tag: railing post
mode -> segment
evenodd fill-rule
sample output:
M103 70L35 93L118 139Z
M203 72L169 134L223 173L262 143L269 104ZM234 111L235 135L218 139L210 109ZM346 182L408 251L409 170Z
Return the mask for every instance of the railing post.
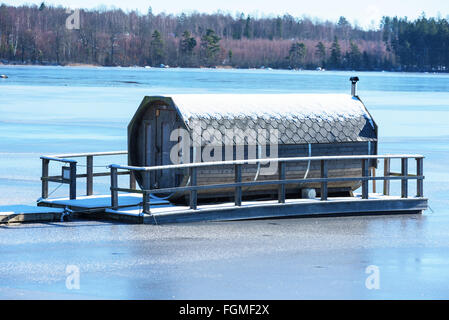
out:
M323 181L321 184L321 200L327 200L328 196L328 183L327 181ZM321 178L323 179L327 179L328 177L328 165L326 160L321 160Z
M151 175L150 171L144 171L142 172L143 180L143 195L142 204L143 214L150 214L151 210L150 208L150 204L151 198L150 199L151 179Z
M407 178L402 178L401 181L401 198L407 198L408 196L408 182ZM401 176L406 177L408 176L408 158L401 158Z
M362 181L362 199L368 199L369 193L369 181L365 179L363 180ZM369 177L369 160L367 159L363 159L362 162L362 177L365 178Z
M113 209L117 209L118 207L118 192L116 189L118 186L117 172L117 168L113 167L110 168L111 174L111 185L110 189L111 193L111 206Z
M91 155L86 157L86 192L87 196L89 196L93 194L93 156Z
M236 188L235 186L235 205L237 206L241 206L242 202L242 188L241 186L237 186ZM235 183L241 183L242 181L242 169L240 164L236 164L235 166L234 164L235 178Z
M423 176L423 158L416 158L416 173L418 177L417 180L417 197L423 197L423 178L419 178L419 176Z
M281 203L285 203L286 194L285 189L286 189L286 185L283 183L278 185L278 202ZM278 163L278 170L279 180L281 181L285 181L286 170L286 166L285 162L282 162L282 161Z
M389 177L390 175L390 158L385 158L384 161L384 177ZM389 195L390 193L390 180L384 180L383 183L383 195Z
M76 178L77 180L76 173L76 169L77 163L75 162L71 162L70 165L70 179L69 196L70 200L75 200L76 198Z
M47 159L42 159L42 178L41 176L42 184L42 198L44 199L48 198L48 180L47 180L49 173L49 160Z
M130 178L129 182L130 188L131 189L135 190L136 188L136 181L134 173L134 171L130 170L129 173L129 180Z
M143 203L142 207L144 215L145 214L149 214L151 213L150 208L150 204L149 193L145 190L143 190Z
M189 168L190 174L190 185L193 187L197 185L197 168L195 167L191 167ZM190 208L194 210L198 209L197 208L197 191L195 190L190 190Z

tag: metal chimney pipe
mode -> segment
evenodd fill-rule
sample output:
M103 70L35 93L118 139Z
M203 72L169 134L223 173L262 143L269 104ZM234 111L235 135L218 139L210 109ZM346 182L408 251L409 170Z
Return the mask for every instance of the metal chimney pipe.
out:
M357 81L358 83L359 79L358 77L351 77L350 80L352 85L351 90L351 94L353 97L357 96L356 91Z

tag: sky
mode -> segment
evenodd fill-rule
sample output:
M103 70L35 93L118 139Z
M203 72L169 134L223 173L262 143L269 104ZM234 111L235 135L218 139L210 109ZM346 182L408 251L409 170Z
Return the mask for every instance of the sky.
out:
M260 17L264 16L289 14L295 17L306 16L323 20L337 21L340 16L344 16L352 23L364 28L373 28L377 27L382 16L397 16L415 19L425 12L427 17L440 17L445 18L449 16L449 0L378 0L374 1L366 0L321 0L315 1L305 0L216 0L117 0L44 0L46 4L59 5L73 9L78 8L85 8L92 9L101 5L112 6L126 10L138 9L142 13L146 13L150 5L154 14L162 12L177 14L181 12L191 12L195 11L207 13L213 13L219 10L233 15L238 12ZM0 0L0 2L12 5L33 4L40 4L43 0Z

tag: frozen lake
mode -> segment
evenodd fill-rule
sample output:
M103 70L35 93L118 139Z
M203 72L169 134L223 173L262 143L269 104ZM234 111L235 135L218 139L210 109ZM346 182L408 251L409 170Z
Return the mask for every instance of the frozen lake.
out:
M379 153L419 153L424 155L425 191L431 208L421 216L329 218L211 223L160 227L156 226L137 226L90 222L0 227L0 298L29 297L160 298L447 298L449 294L449 218L449 172L449 76L428 74L246 70L32 67L0 66L0 74L7 74L9 79L0 79L0 205L21 204L33 205L40 194L41 164L38 157L43 154L126 150L126 127L144 95L184 93L350 93L349 77L356 74L361 78L357 91L379 126ZM67 264L80 265L81 290L70 291L65 288L65 268ZM380 290L365 289L365 268L369 265L379 266L382 281ZM106 192L106 185L100 179L93 188L98 192ZM64 186L54 192L53 196L68 194ZM116 162L125 163L126 159L117 157ZM80 194L84 193L84 185L80 183ZM57 186L50 183L50 193Z

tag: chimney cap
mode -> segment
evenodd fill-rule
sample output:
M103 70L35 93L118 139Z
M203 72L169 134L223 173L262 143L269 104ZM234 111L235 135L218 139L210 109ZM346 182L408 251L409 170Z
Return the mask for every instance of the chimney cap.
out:
M350 80L353 84L358 82L359 81L359 77L355 76L356 77L351 77Z

